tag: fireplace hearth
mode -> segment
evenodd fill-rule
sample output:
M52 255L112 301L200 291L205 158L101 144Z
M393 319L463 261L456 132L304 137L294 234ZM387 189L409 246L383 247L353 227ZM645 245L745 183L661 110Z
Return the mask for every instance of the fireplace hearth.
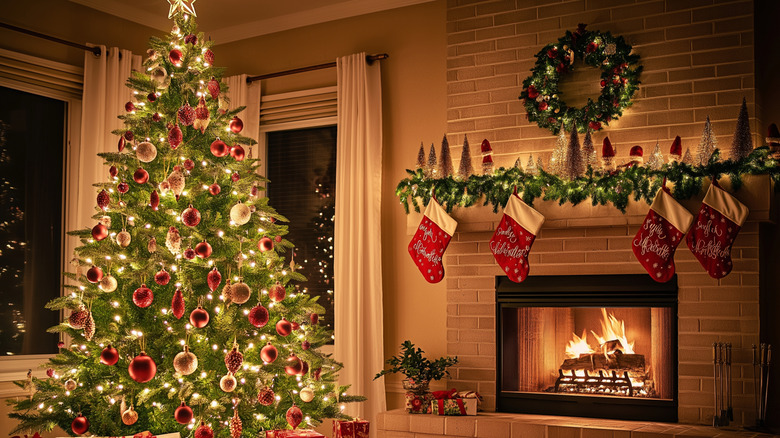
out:
M506 277L498 277L496 283L497 350L497 411L651 421L677 421L677 278L661 285L645 275L610 275L606 276L544 276L528 277L524 283L513 283Z

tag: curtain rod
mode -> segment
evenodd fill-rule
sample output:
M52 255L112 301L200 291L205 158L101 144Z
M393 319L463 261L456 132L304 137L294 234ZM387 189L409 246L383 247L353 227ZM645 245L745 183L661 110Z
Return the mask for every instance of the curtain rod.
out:
M101 56L101 51L99 47L92 47L51 36L30 30L22 28L5 23L0 22L0 27L32 36L55 42L91 52L97 56Z
M290 75L300 73L336 67L338 63L334 62L333 62L304 67L278 72L255 76L249 77L247 79L247 84L257 80L261 80ZM389 58L389 54L383 53L384 54L368 55L366 57L366 62L370 64L377 60L381 60Z

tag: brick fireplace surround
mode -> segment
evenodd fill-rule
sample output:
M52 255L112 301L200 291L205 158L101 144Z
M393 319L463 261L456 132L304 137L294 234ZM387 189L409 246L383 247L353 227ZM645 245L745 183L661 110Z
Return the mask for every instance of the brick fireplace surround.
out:
M747 100L755 144L763 144L760 97L755 86L754 27L753 1L685 0L564 0L447 0L447 104L448 136L456 166L463 135L469 135L473 155L483 137L491 141L496 166L511 166L519 156L524 165L530 153L547 161L555 143L553 135L527 122L518 94L540 48L583 22L590 28L624 36L641 57L644 68L641 87L625 116L593 137L598 146L606 134L618 149L618 162L626 158L629 147L639 143L648 153L658 140L665 156L676 134L695 152L705 119L709 114L720 145L729 146L743 95ZM446 387L478 390L484 397L484 413L476 417L437 417L392 411L379 415L377 429L385 437L612 437L721 436L722 430L711 428L713 393L711 346L714 341L734 344L733 394L736 427L755 422L750 344L759 343L760 291L766 289L766 278L778 275L765 269L777 256L766 248L776 247L773 196L769 180L757 177L735 195L752 210L733 247L734 272L719 281L710 278L683 243L675 256L679 286L678 331L679 425L495 413L496 376L495 277L502 275L487 245L500 218L490 207L457 208L452 216L460 223L444 258L447 295L447 353L461 359ZM547 217L530 253L531 275L640 274L644 271L631 252L631 240L649 207L642 202L630 205L626 215L611 207L572 206L539 201L533 206ZM697 212L704 193L684 204L691 213ZM412 235L420 216L413 214L408 217L408 235ZM731 435L750 436L746 431Z

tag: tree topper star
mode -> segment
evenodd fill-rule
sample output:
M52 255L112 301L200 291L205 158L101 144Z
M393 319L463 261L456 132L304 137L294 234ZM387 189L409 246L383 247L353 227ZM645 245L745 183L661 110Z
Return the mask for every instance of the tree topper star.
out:
M196 13L194 9L194 4L196 0L168 0L170 6L168 18L172 18L178 11L182 11L196 17Z

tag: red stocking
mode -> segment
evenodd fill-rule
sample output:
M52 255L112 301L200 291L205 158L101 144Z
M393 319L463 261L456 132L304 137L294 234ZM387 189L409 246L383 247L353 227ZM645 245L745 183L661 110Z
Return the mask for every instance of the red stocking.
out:
M427 282L434 283L441 281L444 275L444 269L442 263L443 254L446 249L457 226L457 222L449 216L433 197L427 207L422 220L408 247L410 255Z
M691 232L687 235L687 244L691 251L712 278L719 279L729 274L733 267L730 254L730 250L737 235L745 221L749 212L747 207L721 188L714 180L706 195Z
M490 247L497 262L502 269L512 281L519 283L525 280L529 271L528 255L535 238L545 219L543 215L523 202L515 192L509 199L501 221L490 242Z
M674 254L684 235L690 227L693 217L688 211L672 198L665 186L657 194L643 223L632 242L632 248L636 257L645 269L655 281L662 283L669 281L675 273Z

